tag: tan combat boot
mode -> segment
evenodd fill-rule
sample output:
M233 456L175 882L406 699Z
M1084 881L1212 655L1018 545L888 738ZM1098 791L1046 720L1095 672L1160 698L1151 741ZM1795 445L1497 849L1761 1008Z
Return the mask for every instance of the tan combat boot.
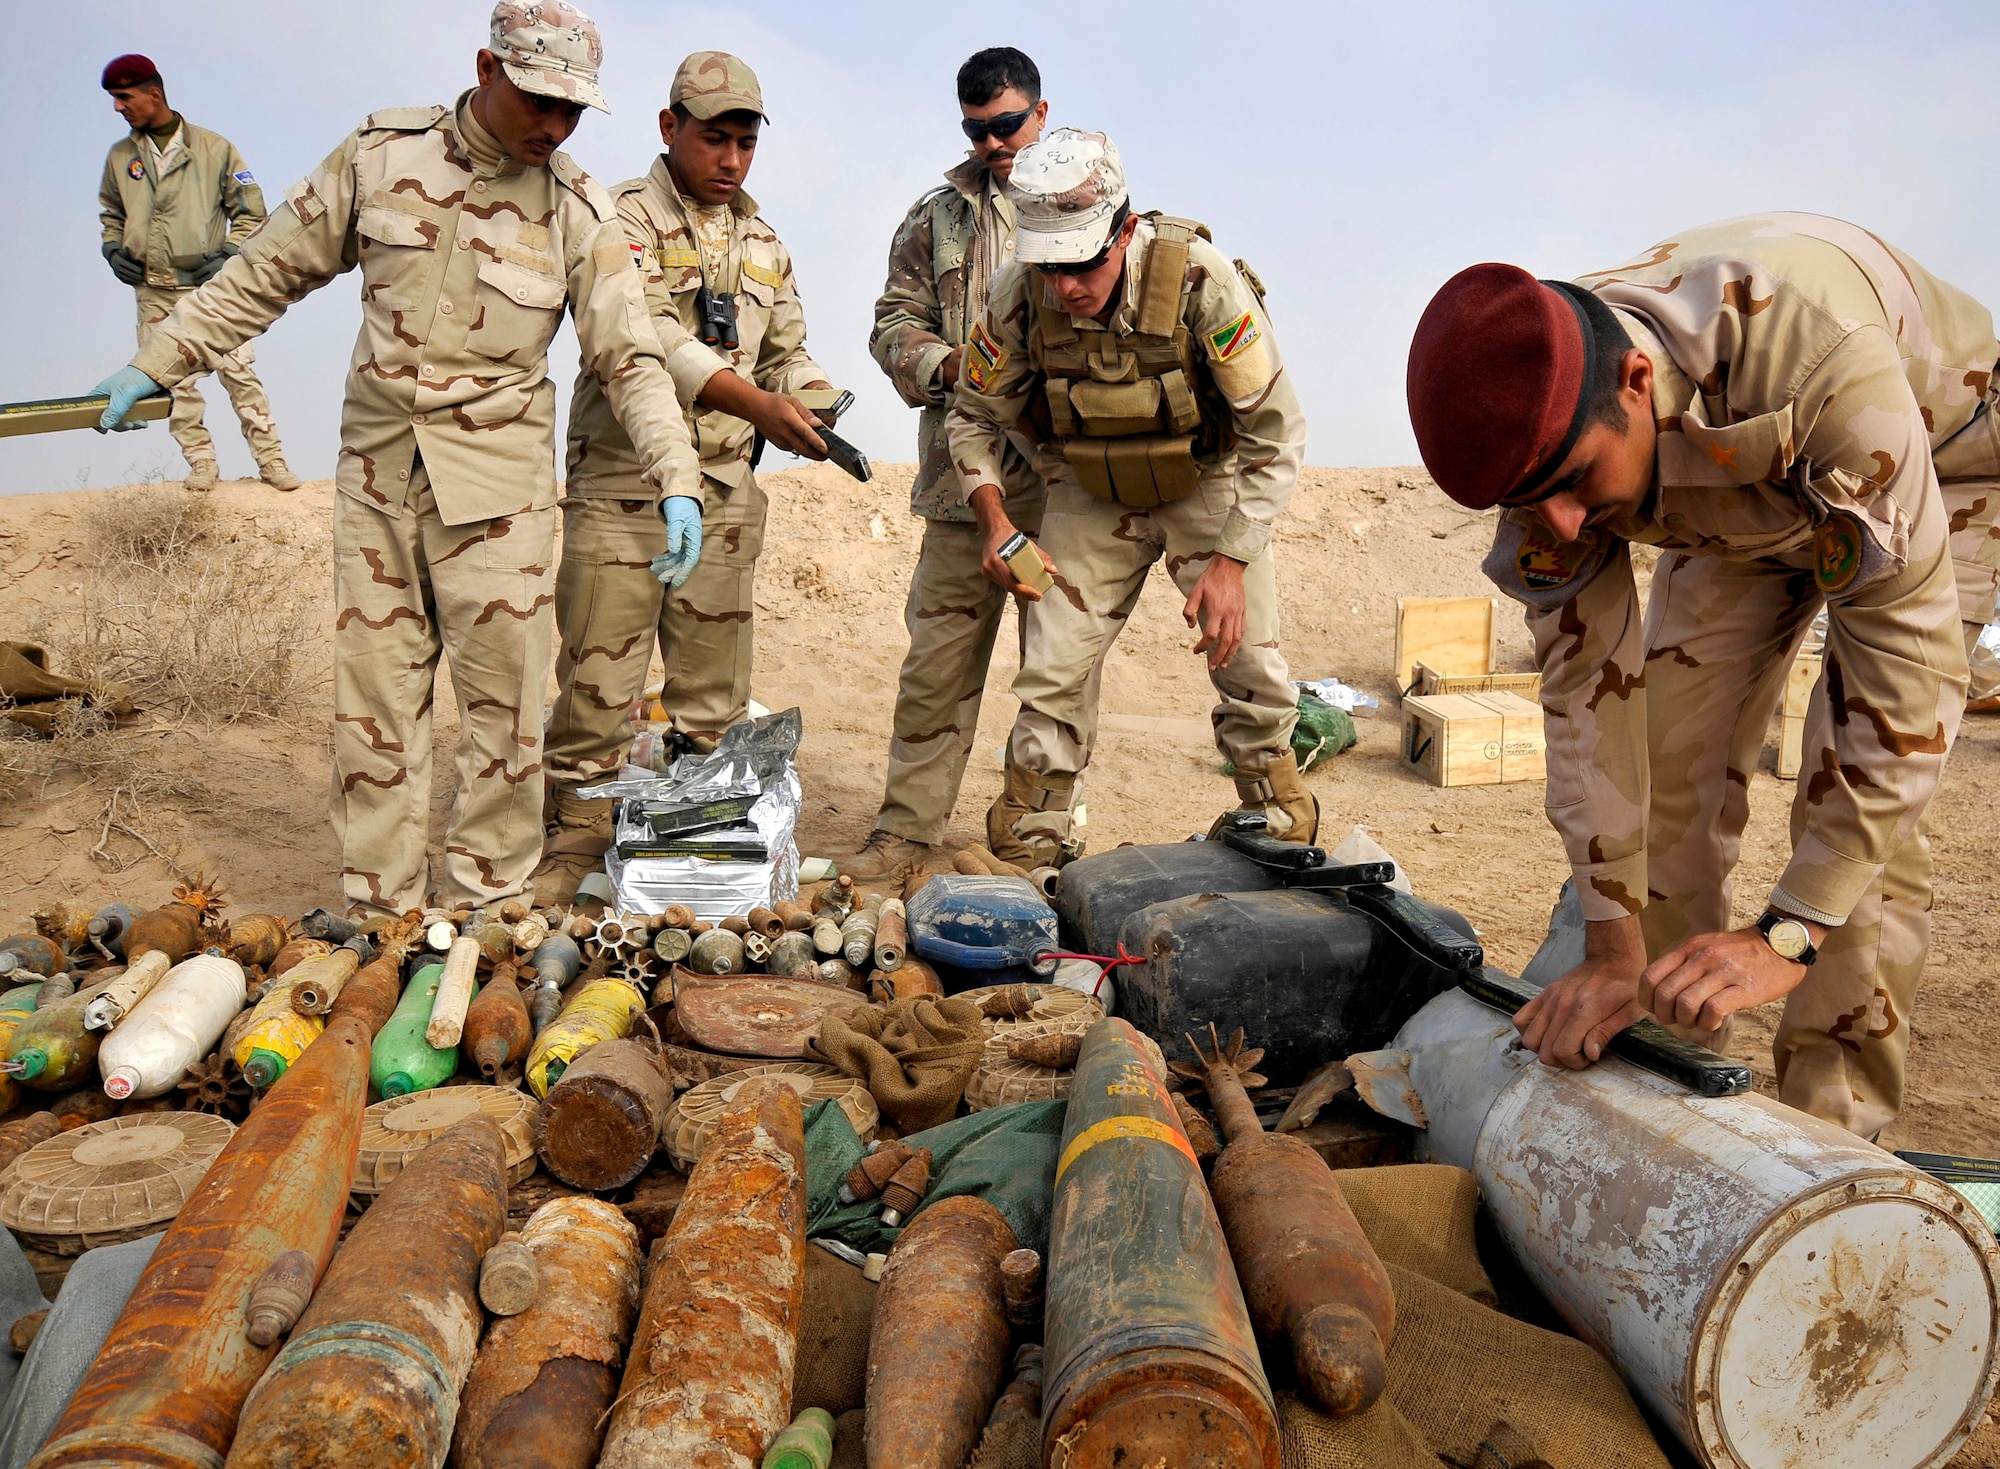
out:
M988 847L995 856L1026 869L1063 864L1081 854L1081 843L1073 840L1069 816L1078 775L1072 774L1041 774L1008 761L1003 792L987 812Z
M189 491L198 492L212 491L217 486L219 474L217 463L212 459L192 460L183 481L184 488Z
M1287 749L1281 756L1273 756L1262 775L1254 776L1239 769L1234 779L1242 810L1262 813L1267 819L1266 835L1281 841L1310 845L1316 839L1319 816L1318 802L1303 783L1294 751ZM1220 818L1211 836L1220 830Z
M877 827L852 857L839 860L836 869L841 875L850 876L858 883L886 883L901 879L930 857L936 849L932 845L914 841Z
M289 467L281 455L259 462L259 478L266 484L279 491L296 491L304 483Z
M548 831L542 860L530 882L536 905L567 905L573 902L578 884L591 873L602 870L604 857L615 837L611 799L580 800L567 785L551 786L547 806Z

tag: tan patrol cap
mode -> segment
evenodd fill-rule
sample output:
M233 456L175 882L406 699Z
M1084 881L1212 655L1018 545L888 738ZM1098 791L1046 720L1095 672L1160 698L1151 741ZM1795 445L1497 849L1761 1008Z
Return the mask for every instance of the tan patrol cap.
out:
M692 117L705 121L735 110L752 112L768 121L757 77L747 64L729 53L711 50L693 53L684 60L676 72L670 89L669 106L683 106Z
M596 23L564 0L499 0L492 13L490 48L501 61L508 78L524 91L571 101L603 111L610 111L597 82L604 52Z
M1090 261L1107 247L1111 221L1129 196L1116 144L1104 133L1064 127L1053 130L1017 154L1005 188L1017 211L1017 259L1027 264L1064 264Z

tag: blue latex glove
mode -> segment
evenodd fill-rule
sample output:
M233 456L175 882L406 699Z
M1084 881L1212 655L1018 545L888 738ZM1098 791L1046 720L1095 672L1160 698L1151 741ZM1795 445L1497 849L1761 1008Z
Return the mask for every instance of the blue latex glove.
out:
M670 496L661 503L661 511L667 534L667 551L651 561L651 570L660 583L676 589L687 580L698 563L702 547L702 503L696 498L684 496Z
M91 390L91 396L106 394L110 399L109 405L101 416L97 426L97 432L124 431L144 428L144 422L124 422L124 418L141 399L165 393L161 385L139 370L128 365L120 369Z

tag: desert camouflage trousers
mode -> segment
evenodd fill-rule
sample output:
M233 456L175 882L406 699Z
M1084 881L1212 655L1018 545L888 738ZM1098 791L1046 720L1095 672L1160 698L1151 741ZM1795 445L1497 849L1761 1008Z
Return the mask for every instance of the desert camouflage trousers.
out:
M1648 903L1640 915L1650 958L1692 934L1725 930L1756 915L1732 915L1732 880L1748 815L1750 783L1797 647L1824 602L1816 595L1799 596L1811 576L1773 562L1668 554L1655 571L1646 623L1646 699L1651 780L1647 851ZM1844 924L1830 931L1804 981L1789 996L1772 1046L1781 1101L1870 1138L1897 1115L1903 1102L1910 1015L1929 944L1932 862L1922 821L1911 817L1901 840ZM1810 697L1791 819L1791 840L1798 844L1809 811L1833 784L1832 714L1824 678ZM1951 565L1940 557L1925 578L1938 617L1950 617L1957 597ZM1698 1038L1720 1047L1727 1033Z
M1022 705L1009 737L1009 760L1040 774L1078 774L1087 767L1098 731L1098 669L1139 599L1152 566L1162 560L1180 592L1189 594L1207 567L1233 501L1228 484L1203 484L1183 500L1145 511L1094 499L1064 473L1051 477L1040 544L1058 567L1055 586L1026 610L1022 666L1013 688ZM1209 675L1219 697L1211 716L1217 748L1242 773L1260 775L1272 757L1287 751L1296 717L1296 696L1279 643L1279 612L1273 550L1245 566L1246 625L1242 645L1229 663Z
M983 574L982 536L974 523L926 518L921 550L904 611L909 646L900 671L884 798L875 827L926 845L939 843L945 835L974 744L990 660L1010 596ZM1005 509L1015 527L1034 538L1040 534L1047 495L1038 483L1006 497ZM1022 611L1018 628L1025 642L1026 616Z
M2000 386L1967 426L1934 451L1933 458L1948 519L1949 539L1962 620L1976 629L1994 618L1996 591L2000 591L2000 529L1994 524L2000 516L2000 414L1995 414L1995 401L2000 399Z
M334 738L331 819L342 854L342 890L351 904L374 914L422 907L426 894L434 684L441 650L448 658L461 728L455 759L457 791L445 834L437 897L443 907L485 905L522 892L540 855L542 831L542 706L551 660L555 513L552 508L447 527L439 518L426 472L417 464L403 515L390 516L347 495L335 495Z
M628 713L644 692L656 641L664 664L663 705L681 731L707 747L748 712L754 641L753 575L764 537L768 500L753 476L730 492L707 480L701 558L686 583L669 591L651 574L650 561L666 549L665 527L653 501L574 497L563 501L564 539L556 590L559 694L546 734L549 780L560 785L592 781L619 768L629 734Z
M284 456L271 406L254 368L253 344L246 342L220 359L214 372L227 391L254 459L260 466ZM205 403L198 385L202 374L193 374L171 388L170 431L189 464L217 458L213 440L204 422ZM143 347L157 327L189 291L143 285L135 288L138 311L137 344Z

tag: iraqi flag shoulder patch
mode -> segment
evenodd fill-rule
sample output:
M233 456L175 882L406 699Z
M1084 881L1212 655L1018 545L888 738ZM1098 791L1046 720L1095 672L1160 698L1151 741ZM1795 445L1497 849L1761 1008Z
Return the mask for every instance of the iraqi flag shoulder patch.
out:
M1218 363L1227 362L1247 350L1261 339L1261 333L1252 312L1246 310L1242 315L1210 334L1208 339L1212 360Z
M1002 371L1008 361L1008 353L995 342L981 321L974 324L967 342L968 351L964 366L965 375L976 391L985 392Z

